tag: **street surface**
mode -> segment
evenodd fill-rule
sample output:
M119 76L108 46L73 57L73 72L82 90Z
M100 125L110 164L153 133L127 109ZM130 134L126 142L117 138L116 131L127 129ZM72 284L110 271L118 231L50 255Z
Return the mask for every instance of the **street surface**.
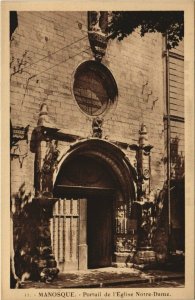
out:
M168 287L175 288L173 287L179 288L183 288L184 286L184 279L176 279L178 280L164 281L152 283L146 283L128 284L120 285L116 286L116 284L114 287L129 288L149 288L153 287L155 288ZM106 287L110 288L111 288L111 287L108 286Z

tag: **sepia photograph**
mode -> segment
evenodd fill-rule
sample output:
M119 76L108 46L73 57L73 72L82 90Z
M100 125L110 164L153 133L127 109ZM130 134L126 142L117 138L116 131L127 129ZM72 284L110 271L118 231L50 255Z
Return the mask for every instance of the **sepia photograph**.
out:
M186 287L186 221L186 210L188 205L185 186L186 152L186 115L185 78L186 32L185 28L186 16L184 9L132 9L103 10L99 4L99 9L61 10L59 5L56 9L8 9L9 47L9 122L9 168L10 198L8 222L10 246L9 271L9 288L12 292L20 290L25 299L55 298L80 299L149 299L172 298L172 289L177 289L179 295Z

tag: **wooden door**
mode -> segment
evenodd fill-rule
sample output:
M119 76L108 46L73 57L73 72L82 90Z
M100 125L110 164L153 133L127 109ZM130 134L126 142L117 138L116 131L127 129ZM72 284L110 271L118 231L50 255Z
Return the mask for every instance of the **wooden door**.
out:
M53 217L51 220L51 229L52 247L60 272L64 272L68 270L78 270L78 242L79 220L79 199L59 199L55 204L53 210Z
M101 196L99 198L95 197L88 198L87 209L87 233L88 255L88 268L95 268L106 267L111 266L112 260L113 238L113 228L112 219L113 215L112 208L112 199L104 197L103 199Z

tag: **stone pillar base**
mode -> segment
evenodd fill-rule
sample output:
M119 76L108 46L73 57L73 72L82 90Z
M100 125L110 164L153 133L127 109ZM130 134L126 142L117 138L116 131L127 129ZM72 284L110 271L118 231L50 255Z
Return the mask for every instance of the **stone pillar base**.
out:
M125 263L113 262L112 265L112 267L119 268L132 268L133 267L133 263Z
M124 264L126 266L128 262L129 264L131 261L132 255L133 257L132 253L128 252L114 252L115 256L115 262L112 264Z
M154 250L150 249L149 250L139 249L135 254L133 258L133 262L136 264L148 264L156 262L156 254Z

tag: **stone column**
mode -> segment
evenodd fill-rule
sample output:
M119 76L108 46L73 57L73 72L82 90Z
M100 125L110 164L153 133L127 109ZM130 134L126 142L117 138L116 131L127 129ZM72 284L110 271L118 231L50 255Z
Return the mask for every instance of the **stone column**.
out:
M155 210L154 199L150 192L150 152L153 147L149 144L148 139L148 135L146 127L143 123L139 132L139 145L134 145L134 149L136 150L138 179L137 186L138 193L137 196L137 201L133 204L133 208L136 216L137 222L137 230L138 236L137 247L137 251L134 257L134 262L138 264L144 264L156 261L155 260L155 253L153 250L152 243L153 225L155 214Z
M47 106L46 104L42 104L37 126L34 131L35 139L35 147L34 145L36 155L35 160L35 184L36 196L45 196L52 197L53 187L53 174L57 165L57 159L59 155L59 151L57 147L59 142L52 138L53 134L59 130L55 126L49 119Z
M41 108L38 121L37 126L34 130L33 135L34 137L33 146L35 154L35 197L32 202L31 210L28 221L34 223L34 236L36 236L34 243L34 249L32 254L34 258L34 269L36 269L37 279L41 279L43 281L50 281L56 276L59 271L56 267L57 265L55 258L52 252L50 225L50 219L53 213L53 205L58 199L53 199L53 175L55 168L57 165L57 160L59 153L57 146L57 141L53 140L53 133L58 130L49 119L47 105L43 104Z

